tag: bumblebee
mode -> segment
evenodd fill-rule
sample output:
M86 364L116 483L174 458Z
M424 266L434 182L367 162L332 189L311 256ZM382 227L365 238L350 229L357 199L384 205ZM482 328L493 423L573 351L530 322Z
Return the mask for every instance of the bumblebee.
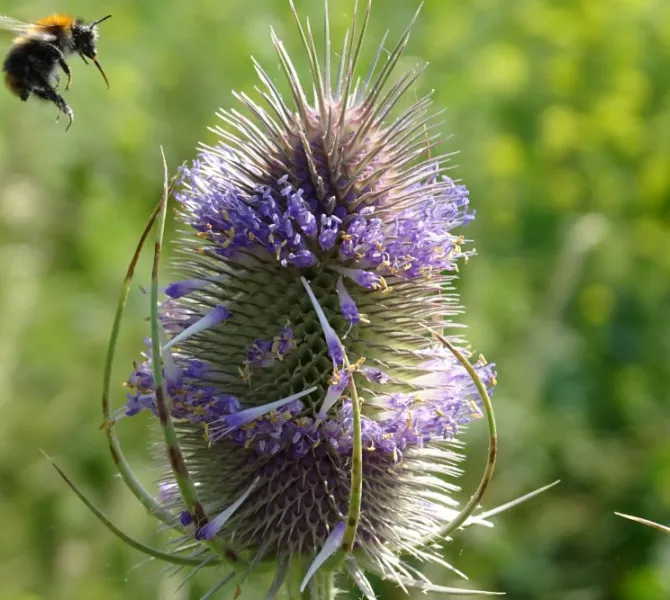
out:
M96 43L98 38L97 26L112 16L108 15L89 24L65 14L55 14L32 23L24 23L10 17L0 16L0 28L20 34L15 39L4 61L5 82L9 90L23 101L27 101L31 95L43 100L53 102L59 110L59 117L62 112L69 118L68 130L73 121L73 111L57 90L60 82L58 71L59 66L67 77L66 92L69 88L72 80L71 71L66 59L70 54L78 53L86 64L87 58L93 61L109 89L109 83L103 70L97 59Z

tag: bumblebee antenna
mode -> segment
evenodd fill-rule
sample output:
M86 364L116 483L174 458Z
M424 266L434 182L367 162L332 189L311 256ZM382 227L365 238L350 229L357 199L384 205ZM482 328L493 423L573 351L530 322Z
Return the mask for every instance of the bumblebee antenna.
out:
M102 22L110 18L111 18L112 15L108 15L106 16L101 18L90 23L89 27L92 28L96 27Z

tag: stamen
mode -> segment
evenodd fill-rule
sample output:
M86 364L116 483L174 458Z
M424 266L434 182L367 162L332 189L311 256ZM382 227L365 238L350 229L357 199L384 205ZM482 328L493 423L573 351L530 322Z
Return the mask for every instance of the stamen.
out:
M310 566L300 586L300 591L303 592L311 578L316 572L333 554L337 552L341 544L346 527L345 522L340 522L333 528L325 542L323 547Z
M231 314L227 307L219 305L195 323L188 327L163 346L163 353L171 347L196 334L202 331L213 327L230 318Z
M344 362L344 349L341 342L333 329L328 322L326 317L320 305L309 284L305 278L301 276L301 280L306 290L316 312L326 340L329 355L336 365L342 365Z
M196 539L200 540L204 539L209 540L213 539L214 537L252 492L255 488L260 480L260 478L256 478L243 494L229 507L208 523L197 531L195 535Z

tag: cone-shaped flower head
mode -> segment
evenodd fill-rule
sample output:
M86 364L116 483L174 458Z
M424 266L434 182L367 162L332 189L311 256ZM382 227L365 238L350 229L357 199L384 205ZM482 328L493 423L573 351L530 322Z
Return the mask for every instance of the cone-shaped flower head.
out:
M162 487L164 505L201 548L203 563L217 547L231 556L276 563L277 575L267 598L274 597L291 565L302 564L303 589L329 568L331 554L346 550L345 568L367 597L372 594L362 570L370 569L405 586L415 579L401 554L440 561L437 551L423 543L455 515L450 478L459 475L456 437L465 424L480 416L480 397L470 376L452 354L425 329L456 328L452 319L461 312L452 285L459 261L468 256L462 229L473 218L466 188L445 175L445 157L430 156L432 123L428 97L416 101L402 112L394 110L423 68L417 68L395 79L392 73L409 39L409 28L390 52L381 45L373 64L357 78L357 64L369 11L345 39L338 67L331 70L328 31L325 58L319 62L309 26L297 25L311 66L311 81L302 84L280 40L273 36L291 100L285 100L271 77L255 64L262 86L258 103L245 94L236 95L246 110L222 111L218 145L202 148L197 159L182 169L176 198L186 234L180 239L177 266L181 278L164 288L167 298L160 307L162 361L167 403L198 504L185 502L171 470ZM159 414L151 359L138 364L128 382L127 416L147 410ZM480 360L475 368L488 388L495 382L492 369Z

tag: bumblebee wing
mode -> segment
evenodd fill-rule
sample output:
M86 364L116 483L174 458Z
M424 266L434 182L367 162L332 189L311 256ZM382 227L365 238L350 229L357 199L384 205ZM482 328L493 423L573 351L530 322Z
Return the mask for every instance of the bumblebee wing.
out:
M4 30L21 35L27 35L48 41L52 41L56 39L54 35L41 30L39 26L32 23L23 22L8 16L0 16L0 30Z

